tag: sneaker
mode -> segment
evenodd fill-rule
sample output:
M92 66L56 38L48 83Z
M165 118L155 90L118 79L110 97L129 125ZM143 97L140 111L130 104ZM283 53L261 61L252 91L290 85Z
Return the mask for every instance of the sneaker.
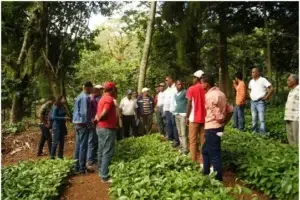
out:
M111 178L106 179L102 179L101 177L101 182L104 183L112 183L113 182Z

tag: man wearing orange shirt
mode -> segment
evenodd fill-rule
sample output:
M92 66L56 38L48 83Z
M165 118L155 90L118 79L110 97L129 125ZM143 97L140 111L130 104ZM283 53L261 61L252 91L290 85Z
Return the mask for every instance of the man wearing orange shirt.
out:
M234 127L239 130L242 131L244 130L245 122L244 112L246 100L246 86L243 80L243 76L241 72L237 72L235 75L235 80L233 81L233 85L236 91L236 106L234 110L233 121L234 119Z

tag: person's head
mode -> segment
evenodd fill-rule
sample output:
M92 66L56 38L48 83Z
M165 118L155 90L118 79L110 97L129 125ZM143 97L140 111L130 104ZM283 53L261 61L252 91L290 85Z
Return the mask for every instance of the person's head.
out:
M299 77L295 74L290 74L287 80L287 84L289 88L293 88L297 86L299 83Z
M215 86L215 80L213 76L209 74L205 74L207 75L203 75L202 80L201 78L203 88L206 90L208 90L213 87Z
M196 84L200 82L202 77L204 74L205 73L201 70L196 71L193 75L193 84Z
M181 80L177 80L176 83L176 85L177 91L181 91L183 88L183 84Z
M103 89L104 89L102 85L96 85L94 88L93 92L94 96L98 97L99 95L100 97L103 93Z
M134 89L132 96L135 98L139 97L138 96L138 92L135 90Z
M127 89L127 98L130 99L132 98L133 92L130 88L128 91Z
M54 96L52 96L47 99L47 103L49 103L54 104L56 100Z
M88 81L89 82L84 83L83 89L87 94L91 94L93 91L93 86L92 82Z
M66 100L64 96L60 96L56 99L55 104L56 106L60 107L67 102L66 101Z
M159 93L160 92L159 87L160 87L158 83L155 88L156 93Z
M159 86L159 92L163 92L165 87L165 84L164 83L160 83Z
M259 68L255 67L252 69L252 78L257 79L255 78L259 78L260 74L260 72Z
M243 80L243 74L240 72L236 72L235 75L235 80L237 81L241 80L239 81Z
M108 93L112 96L116 98L115 96L117 95L116 86L116 84L112 82L106 82L104 85L104 92Z
M171 87L173 85L174 81L172 76L170 75L166 77L165 81L168 87Z
M149 96L149 92L148 94L149 90L148 88L143 88L142 91L142 95L145 96Z

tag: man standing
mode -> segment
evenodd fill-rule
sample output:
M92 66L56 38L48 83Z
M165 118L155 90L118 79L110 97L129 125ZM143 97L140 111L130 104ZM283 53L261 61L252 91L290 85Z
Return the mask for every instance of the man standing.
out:
M205 118L205 140L202 151L203 159L203 174L206 175L210 174L210 167L212 163L215 172L217 172L216 179L222 181L221 151L221 136L223 135L224 127L230 120L233 112L233 106L229 105L226 98L225 94L217 87L215 87L215 82L213 76L205 75L202 80L203 86L207 92L205 96L206 117Z
M136 115L137 104L137 100L132 98L133 91L132 90L128 90L127 93L127 97L123 98L120 103L120 107L121 118L123 122L124 132L124 138L128 138L129 136L130 128L131 126L133 136L137 136L136 125L135 117Z
M299 79L297 75L293 74L292 74L288 77L287 84L290 89L291 89L289 93L287 101L285 107L285 114L284 119L286 122L286 128L289 144L298 146L299 138L299 88L298 83L299 85Z
M164 83L160 83L159 86L159 92L157 96L157 100L156 109L155 107L157 114L157 122L159 130L161 134L161 135L166 136L166 131L167 133L166 127L165 118L163 110L164 100L165 95L164 90L165 85Z
M201 84L201 79L204 73L202 70L197 70L193 75L193 83L194 85L189 88L187 92L186 97L188 99L186 113L186 123L189 127L189 137L190 151L191 159L196 162L198 161L197 156L199 149L197 145L197 138L200 138L200 152L204 141L204 126L206 113L205 106L205 92ZM200 153L200 160L202 159L201 152Z
M74 126L75 124L76 138L75 158L76 162L76 171L83 174L86 174L87 172L86 168L87 152L89 133L91 131L92 127L91 106L90 99L89 95L90 95L93 89L93 86L91 82L86 82L84 85L83 90L80 95L76 98L74 105L73 120Z
M49 154L51 153L52 140L52 136L50 130L52 125L51 123L50 116L50 112L55 100L54 97L50 97L47 102L42 105L39 111L39 114L40 122L39 126L42 132L39 146L37 154L37 156L42 156L43 154L43 148L46 141L47 141L48 146Z
M174 101L171 107L174 107L170 110L174 113L175 117L176 125L178 132L180 143L180 149L183 154L187 155L188 153L188 145L187 147L188 139L186 129L186 111L187 103L186 94L186 90L183 88L182 81L178 80L176 83L176 87L178 92L175 95Z
M139 96L137 101L138 105L138 110L137 114L140 121L140 131L139 131L141 135L150 134L151 132L152 125L153 121L154 103L153 98L149 96L148 91L150 90L147 88L143 88L142 91L142 96Z
M93 126L89 135L88 144L87 158L88 162L88 168L91 168L93 164L96 164L97 157L98 141L95 124L93 124ZM92 121L93 121L96 115L97 110L97 106L100 99L103 93L103 89L104 89L102 85L96 85L94 88L93 94L91 96L91 113Z
M272 86L266 78L260 76L260 72L258 68L253 68L252 71L252 79L249 84L251 103L252 124L252 128L254 132L258 132L257 129L257 117L259 120L260 124L259 133L263 135L264 135L266 131L265 128L265 120L264 122L265 114L265 101L270 97L273 92L273 88Z
M175 95L177 92L177 90L173 79L171 76L167 76L165 80L168 87L165 91L164 93L165 93L163 109L166 119L167 124L167 128L168 140L173 141L173 145L174 147L178 147L180 143L177 129L175 120L175 116L170 112L171 104L174 101Z
M245 123L244 112L246 100L246 86L243 80L243 76L241 72L237 72L235 75L235 80L233 81L233 85L236 91L236 108L235 106L233 121L234 119L234 127L242 131L244 130Z
M116 90L115 83L111 82L104 83L104 93L103 97L99 101L97 110L96 119L97 124L98 146L98 158L99 176L101 177L101 181L111 183L112 181L109 176L109 170L108 168L113 157L116 138L117 118L116 107L114 101L114 97L116 97Z

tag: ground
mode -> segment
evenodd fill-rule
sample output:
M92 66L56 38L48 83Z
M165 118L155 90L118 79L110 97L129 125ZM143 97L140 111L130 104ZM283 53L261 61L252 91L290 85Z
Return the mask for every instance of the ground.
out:
M17 162L27 160L33 160L43 158L47 158L48 154L42 157L36 157L36 152L39 142L40 136L40 132L41 131L37 130L25 132L19 135L13 135L2 138L2 150L1 148L2 156L1 158L2 162L2 166L5 166L17 163ZM74 176L70 178L69 183L66 187L62 193L60 197L61 200L108 200L109 198L108 191L109 185L101 182L96 172L89 174L85 176ZM73 155L75 144L75 138L74 133L70 131L67 136L65 147L64 156L67 157L73 157ZM244 184L240 181L237 181L234 173L228 171L224 173L224 186L233 186L237 184L242 185ZM252 190L253 194L246 196L237 196L236 199L242 199L246 200L251 199L255 196L257 196L259 200L266 200L270 199L260 192ZM45 144L44 150L45 154L47 152Z

